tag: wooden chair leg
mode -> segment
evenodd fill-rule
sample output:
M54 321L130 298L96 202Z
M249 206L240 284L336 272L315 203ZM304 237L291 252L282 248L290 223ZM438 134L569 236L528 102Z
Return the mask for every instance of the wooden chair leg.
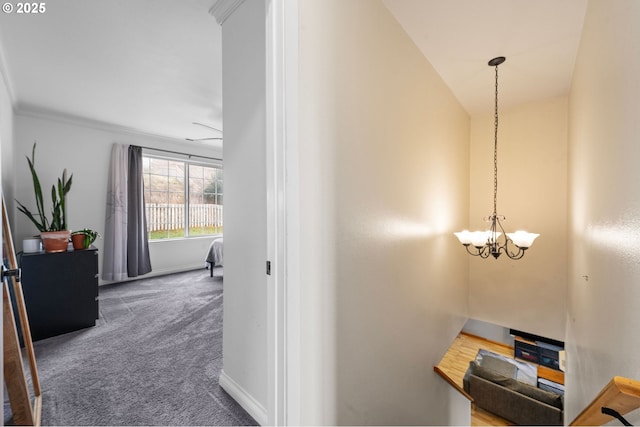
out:
M40 385L35 356L22 288L19 278L19 270L7 217L6 206L2 196L2 249L3 259L8 260L9 269L18 273L18 277L10 276L7 281L2 277L3 299L3 350L5 383L13 417L14 425L24 425L39 426L41 422L42 398ZM28 358L34 396L33 405L30 399L15 318L8 285L10 280L14 294L16 307L24 341L26 354Z
M31 405L19 341L17 333L14 315L8 289L6 282L3 282L3 324L4 366L4 375L13 418L14 425L35 425Z

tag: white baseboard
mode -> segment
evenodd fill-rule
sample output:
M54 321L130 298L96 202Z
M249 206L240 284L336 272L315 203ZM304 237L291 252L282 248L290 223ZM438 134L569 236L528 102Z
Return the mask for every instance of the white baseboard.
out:
M162 276L166 275L202 269L203 273L209 274L209 271L206 267L205 263L201 262L200 263L191 265L179 266L174 268L168 269L154 269L150 272L144 275L128 278L130 277L126 277L122 280L118 281L113 281L103 280L101 276L99 279L99 286L111 284L116 283L121 283L154 277Z
M266 409L256 400L222 370L219 377L219 385L244 409L257 421L259 425L263 426L267 425L268 418Z

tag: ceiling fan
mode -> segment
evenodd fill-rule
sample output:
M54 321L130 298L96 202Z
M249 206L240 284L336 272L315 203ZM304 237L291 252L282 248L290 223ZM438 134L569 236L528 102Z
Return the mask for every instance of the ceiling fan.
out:
M206 138L184 138L188 141L195 142L201 141L216 140L223 140L223 138L221 137L208 137ZM202 126L215 131L222 133L222 130L198 122L194 122L191 124Z

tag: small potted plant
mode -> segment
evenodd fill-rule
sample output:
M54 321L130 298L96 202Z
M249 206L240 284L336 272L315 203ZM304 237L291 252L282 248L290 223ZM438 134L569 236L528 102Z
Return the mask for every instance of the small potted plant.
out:
M99 233L93 230L84 228L84 229L71 232L71 238L74 250L81 250L86 249L97 239L95 238L101 237Z
M38 176L35 169L35 155L36 143L34 142L31 158L27 157L27 159L33 182L34 194L36 202L37 214L32 214L30 210L17 200L18 205L18 210L27 216L33 223L40 232L42 243L46 252L61 252L67 250L70 234L66 222L66 195L70 190L72 183L72 174L67 180L67 172L65 168L61 177L57 181L57 186L52 184L51 193L52 202L51 221L47 218L44 206L42 190Z

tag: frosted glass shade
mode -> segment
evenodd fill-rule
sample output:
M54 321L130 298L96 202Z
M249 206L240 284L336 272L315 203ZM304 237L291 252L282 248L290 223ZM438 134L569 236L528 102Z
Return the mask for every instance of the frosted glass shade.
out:
M516 246L522 248L528 248L532 245L534 241L540 234L526 232L526 231L519 230L513 233L506 233L507 235Z
M471 242L473 246L478 247L482 247L486 245L487 244L491 234L490 231L475 231L471 233Z
M464 230L460 232L455 232L454 234L459 240L461 244L466 245L471 244L471 232L468 230Z

